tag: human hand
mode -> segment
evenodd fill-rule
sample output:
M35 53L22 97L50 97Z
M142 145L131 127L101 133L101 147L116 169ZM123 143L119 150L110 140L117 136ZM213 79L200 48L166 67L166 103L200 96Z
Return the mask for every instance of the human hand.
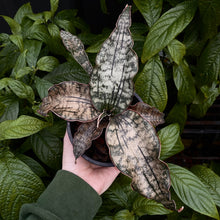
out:
M62 169L73 173L81 178L89 184L99 195L106 191L110 186L113 182L120 172L116 167L101 167L93 164L85 160L84 158L80 157L77 159L77 163L75 163L75 158L73 152L73 147L69 139L67 132L66 133L64 138L63 151L63 156Z

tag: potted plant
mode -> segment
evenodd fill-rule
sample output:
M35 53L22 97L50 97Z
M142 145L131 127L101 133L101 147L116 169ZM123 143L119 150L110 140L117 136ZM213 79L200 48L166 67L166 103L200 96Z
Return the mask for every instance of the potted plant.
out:
M171 200L169 191L170 185L169 169L165 163L159 160L160 148L160 142L154 127L163 122L163 114L157 109L139 101L135 105L131 105L134 94L133 78L138 71L138 58L132 49L133 43L129 28L131 24L131 13L130 6L126 6L122 13L119 17L115 28L108 39L104 42L100 51L97 55L95 68L93 68L84 50L84 46L77 37L65 31L61 31L61 38L68 51L70 51L75 59L90 75L90 80L89 84L84 84L73 81L66 81L55 85L49 89L48 96L44 98L39 111L42 115L46 116L49 111L70 122L79 122L81 123L72 141L74 148L74 153L76 160L91 146L92 140L96 139L105 131L105 140L109 150L111 159L114 165L124 174L132 178L132 188L144 196L155 200L161 203L167 208L172 210L176 209L175 202Z

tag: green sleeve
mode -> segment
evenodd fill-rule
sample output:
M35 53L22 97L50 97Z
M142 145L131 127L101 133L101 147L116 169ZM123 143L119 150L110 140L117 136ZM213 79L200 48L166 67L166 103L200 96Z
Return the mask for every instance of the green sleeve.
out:
M101 198L94 189L79 177L67 171L59 170L52 181L47 188L39 198L37 202L33 204L24 204L21 209L20 214L19 220L89 220L93 218L101 205Z

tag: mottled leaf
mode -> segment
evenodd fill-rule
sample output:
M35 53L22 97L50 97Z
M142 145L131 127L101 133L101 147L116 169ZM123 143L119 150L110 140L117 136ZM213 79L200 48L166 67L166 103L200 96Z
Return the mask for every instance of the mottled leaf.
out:
M81 65L88 74L91 74L93 70L93 68L86 53L84 49L84 46L80 39L76 36L75 36L70 33L65 31L61 31L60 34L61 37L63 41L63 43L68 51L70 51L75 60Z
M145 19L149 27L150 27L157 21L160 16L162 9L163 0L134 0L134 2L137 7Z
M0 123L0 140L10 139L14 139L21 138L32 135L32 134L36 133L42 129L49 125L48 123L40 120L36 118L29 116L21 115L23 116L21 116L15 120L8 120Z
M199 178L204 184L210 193L213 199L216 204L216 205L220 207L220 177L210 169L204 166L200 165L195 165L190 169L195 175L199 177Z
M167 102L167 88L165 78L165 74L163 66L159 56L154 56L146 63L141 73L139 74L137 79L135 83L135 90L140 96L144 102L159 109L161 112L165 109Z
M91 76L90 87L91 88L90 92L93 103L96 108L100 111L106 110L111 113L114 114L120 113L126 109L132 100L133 94L133 84L132 80L137 72L138 68L138 59L135 53L132 49L133 43L129 29L131 22L130 13L130 8L131 7L127 6L119 17L117 22L116 27L108 39L104 43L101 49L96 58L96 65Z
M194 210L200 213L211 217L217 219L219 219L219 217L217 209L213 200L210 194L203 183L200 181L198 177L193 174L193 173L182 167L173 164L169 164L170 174L171 176L172 186L174 190L180 199L188 206Z
M135 112L128 110L120 115L110 119L109 125L106 130L106 141L109 147L111 157L114 163L121 172L132 178L132 187L141 194L148 198L153 199L163 204L167 209L175 210L175 203L170 198L169 188L170 184L169 171L167 165L158 159L160 152L160 143L155 130L150 123L149 123L141 117Z
M147 104L142 102L138 102L138 103L132 106L130 106L130 110L131 108L134 112L135 111L140 114L143 118L149 122L154 126L156 126L160 124L164 123L164 113L161 113L158 109Z
M195 1L189 0L191 1L185 1L172 8L163 14L156 22L151 28L145 42L142 56L141 58L143 63L144 63L149 59L156 54L170 43L177 35L183 31L186 26L190 23L193 18L195 12L197 7L196 5L196 1Z
M21 207L24 203L31 203L35 202L40 195L44 191L44 186L40 178L35 174L31 170L27 165L17 158L7 149L1 148L0 151L0 195L1 193L0 200L0 212L3 219L12 220L19 219L19 211Z
M74 134L73 143L74 148L73 149L74 155L76 160L92 145L92 141L96 139L101 135L104 128L107 127L108 122L104 120L103 119L97 128L97 120L94 120L94 121L81 124L77 130L78 131Z
M72 81L64 82L59 84L55 85L48 90L48 96L44 98L41 107L40 105L39 113L45 117L50 110L60 117L66 120L79 121L86 121L93 120L98 117L99 113L92 105L89 93L89 86L86 84L82 84Z

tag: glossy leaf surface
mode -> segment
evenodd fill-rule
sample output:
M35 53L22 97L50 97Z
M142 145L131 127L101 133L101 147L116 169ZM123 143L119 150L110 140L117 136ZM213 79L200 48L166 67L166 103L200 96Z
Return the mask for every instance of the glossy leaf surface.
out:
M144 47L143 53L141 58L143 63L144 63L149 59L156 54L170 43L177 35L183 31L183 30L191 21L192 20L197 7L195 1L185 1L172 8L163 14L151 28L145 42Z
M130 110L131 108L134 112L135 111L140 114L143 118L149 122L154 126L156 126L160 124L164 123L164 114L154 107L151 107L151 106L147 104L142 102L138 102L138 103L132 106L130 106Z
M80 121L84 121L93 120L98 117L98 111L95 110L91 102L89 91L89 86L86 84L82 84L73 81L63 82L54 86L50 88L48 92L48 96L44 98L42 104L40 108L39 113L46 116L49 110L53 112L60 117L66 120Z
M84 46L80 39L76 36L75 36L70 33L65 31L61 31L60 34L63 41L63 43L68 51L70 51L75 60L79 63L88 74L91 74L93 70L93 68L86 53L84 49Z
M132 79L138 70L138 59L135 53L132 49L133 43L129 29L131 22L130 13L130 8L131 7L127 6L119 17L117 22L116 27L107 40L103 44L101 49L96 58L96 65L91 76L90 87L91 88L90 92L93 104L101 113L104 110L113 114L119 113L126 109L132 100L133 92L133 84Z
M132 178L132 187L137 191L146 197L153 199L161 203L169 209L175 210L175 205L174 201L170 200L170 196L169 189L170 185L169 172L167 165L158 159L160 151L160 143L155 130L150 123L146 121L135 112L128 110L120 115L111 119L106 131L106 141L109 147L112 160L119 170L126 175Z
M172 186L174 190L180 199L188 206L194 210L200 213L211 217L217 219L219 219L219 217L217 209L213 200L210 194L203 183L201 182L197 176L196 176L191 172L186 169L179 166L173 164L169 164L169 167L171 176Z

